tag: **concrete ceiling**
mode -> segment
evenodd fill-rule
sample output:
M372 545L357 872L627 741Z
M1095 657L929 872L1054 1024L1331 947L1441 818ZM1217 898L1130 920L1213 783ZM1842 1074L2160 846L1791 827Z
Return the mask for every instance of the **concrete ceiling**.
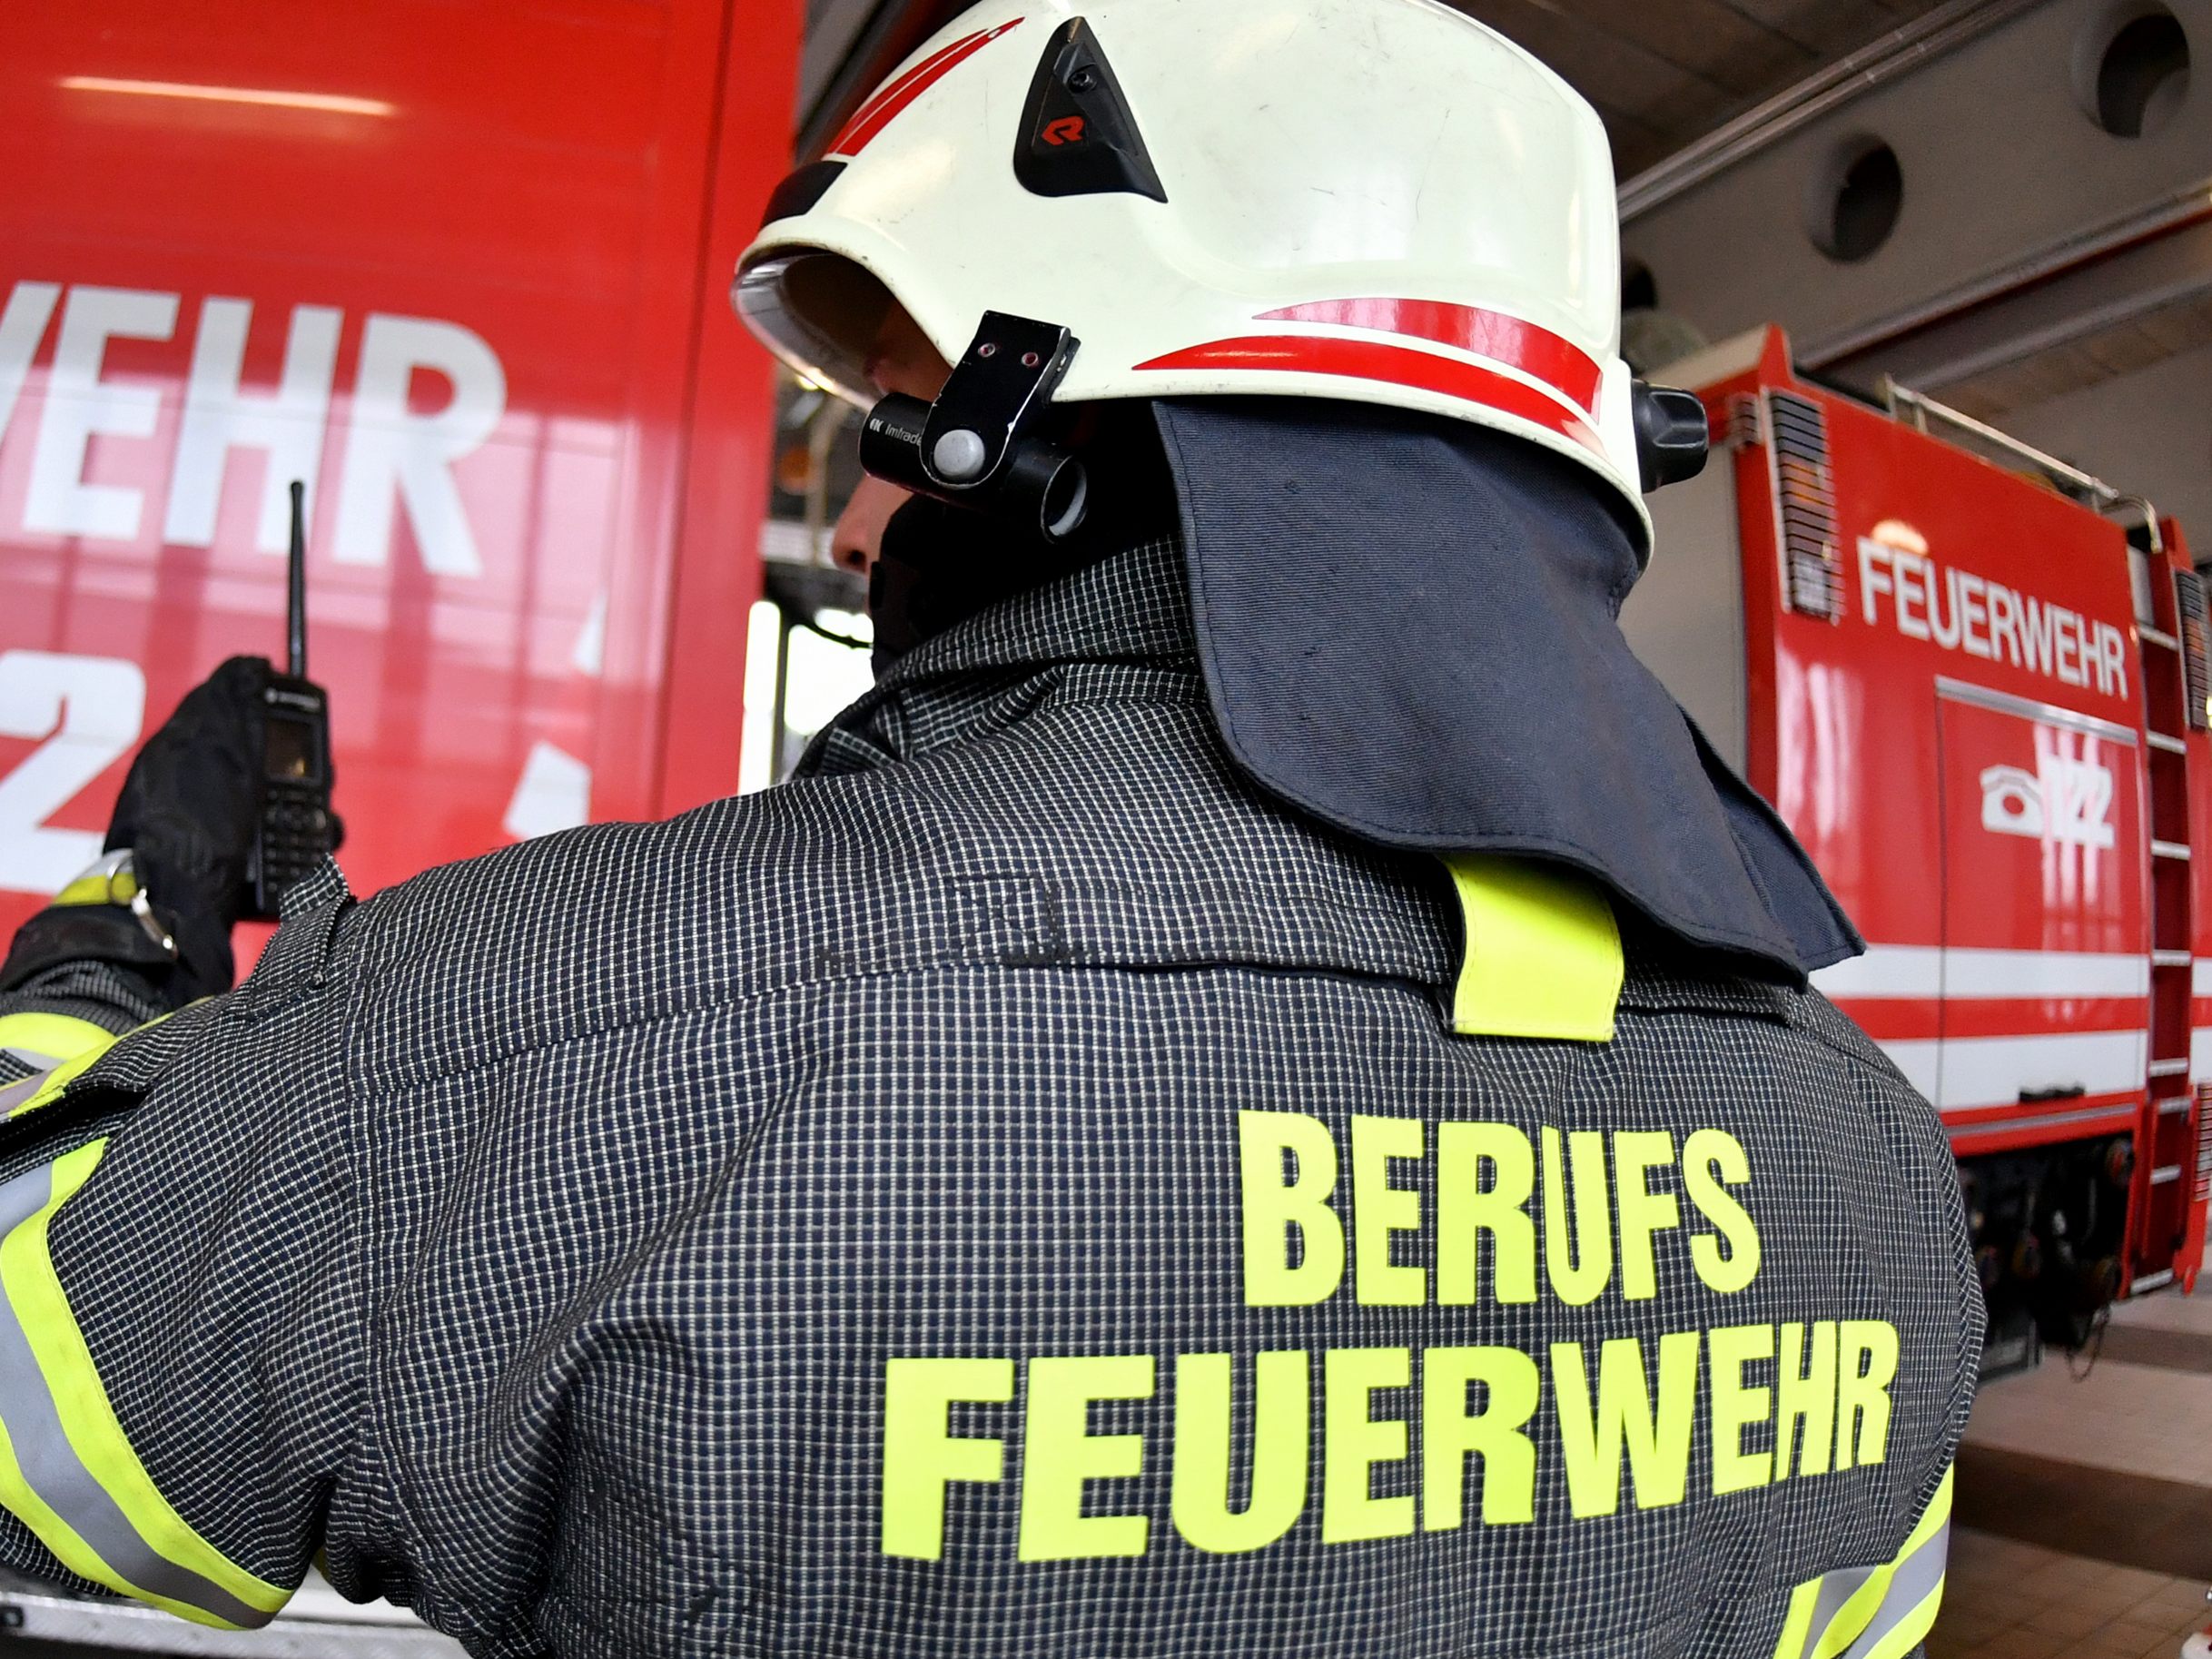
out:
M2180 354L2212 344L2212 295L2199 292L2132 316L2089 329L2064 343L1968 376L1942 388L1943 399L1980 420L1997 421L2020 409L2048 403L2066 394L2122 378Z
M1744 112L1937 8L1942 0L1449 0L1545 59L1591 100L1609 124L1620 177L1629 179ZM813 152L906 52L965 7L962 0L810 0L801 101L800 151Z
M1940 0L1454 0L1458 8L1492 25L1548 63L1595 104L1611 131L1619 174L1625 181L1741 114L1936 7Z

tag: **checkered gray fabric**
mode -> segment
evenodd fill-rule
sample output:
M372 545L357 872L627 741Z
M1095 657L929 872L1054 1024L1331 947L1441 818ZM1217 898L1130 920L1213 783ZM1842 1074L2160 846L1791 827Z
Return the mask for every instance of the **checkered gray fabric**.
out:
M1023 1655L1715 1656L1771 1654L1792 1585L1897 1550L1944 1470L1965 1420L1980 1329L1951 1162L1935 1115L1820 998L1717 974L1654 939L1635 939L1617 1042L1599 1047L1454 1038L1446 1028L1460 925L1440 865L1369 850L1279 810L1224 759L1193 664L1179 555L1146 548L999 607L920 647L816 743L800 782L658 825L598 825L439 871L356 905L331 873L304 893L251 982L118 1046L68 1101L0 1134L0 1180L109 1128L106 1160L52 1229L56 1262L121 1419L161 1489L202 1536L263 1577L292 1581L319 1546L341 1590L407 1602L481 1655ZM1886 1462L1714 1496L1702 1402L1685 1502L1573 1520L1558 1457L1539 1459L1533 1522L1324 1544L1318 1409L1306 1513L1279 1543L1246 1555L1200 1554L1170 1525L1175 1355L1293 1349L1319 1350L1498 1343L1543 1358L1551 1343L1822 1318L1889 1320L1901 1336ZM1661 1238L1652 1299L1446 1307L1247 1307L1239 1277L1237 1112L1308 1112L1343 1138L1355 1113L1602 1131L1725 1129L1748 1149L1764 1266L1749 1289L1723 1299L1693 1275L1683 1233ZM950 1486L942 1560L890 1558L878 1545L885 1361L896 1357L1156 1356L1156 1396L1096 1407L1093 1434L1143 1434L1140 1475L1091 1485L1091 1510L1151 1517L1142 1555L1022 1563L1022 1404L953 1406L951 1432L1002 1440L1005 1478ZM15 1522L0 1518L0 1561L52 1577L56 1565ZM1415 1457L1374 1466L1378 1496L1417 1485ZM1418 1417L1417 1388L1377 1391L1373 1417ZM1544 1447L1555 1428L1549 1390L1528 1432Z

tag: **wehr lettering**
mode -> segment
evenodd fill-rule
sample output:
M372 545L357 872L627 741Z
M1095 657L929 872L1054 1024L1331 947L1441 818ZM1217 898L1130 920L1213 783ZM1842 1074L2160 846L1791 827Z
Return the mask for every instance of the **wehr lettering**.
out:
M0 440L21 409L36 411L21 524L26 532L134 542L147 521L145 489L85 479L94 444L155 440L167 392L159 380L114 373L108 360L114 341L174 342L182 323L193 336L159 531L169 545L212 547L227 465L237 450L259 450L265 459L255 541L261 551L281 555L288 542L288 481L302 479L315 494L335 390L343 313L336 308L304 303L290 310L280 381L271 391L246 390L242 372L255 307L244 298L206 297L188 317L176 292L17 281L0 311ZM387 563L398 511L404 510L426 568L440 576L476 577L483 566L453 469L487 441L506 413L508 390L502 362L484 339L456 322L372 312L365 316L346 414L331 551L341 563ZM439 375L451 390L440 407L423 410L410 400L418 375ZM32 369L46 339L54 341L43 381Z

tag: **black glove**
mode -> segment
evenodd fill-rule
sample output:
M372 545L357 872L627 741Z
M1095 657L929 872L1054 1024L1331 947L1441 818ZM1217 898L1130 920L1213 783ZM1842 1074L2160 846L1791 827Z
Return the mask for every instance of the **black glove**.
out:
M119 904L66 904L43 910L19 930L0 975L0 992L14 991L54 968L88 960L114 964L143 977L155 1000L173 1008L230 989L236 974L230 932L251 901L246 879L258 829L263 752L263 694L272 668L261 657L232 657L188 695L134 758L116 803L104 844L108 850L131 849L139 889L150 905L154 926Z
M180 965L203 994L229 988L235 974L229 933L249 904L248 870L258 831L263 761L264 695L272 667L260 657L234 657L192 691L134 759L117 800L104 845L133 851L138 881L175 940Z

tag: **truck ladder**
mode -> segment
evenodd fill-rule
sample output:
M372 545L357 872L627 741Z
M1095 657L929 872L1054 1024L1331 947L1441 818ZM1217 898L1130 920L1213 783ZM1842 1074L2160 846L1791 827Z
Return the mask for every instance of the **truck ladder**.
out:
M2146 1101L2134 1178L2128 1256L2133 1293L2169 1285L2177 1275L2176 1249L2186 1228L2192 1192L2195 1108L2190 1075L2194 993L2195 881L2192 861L2191 739L2201 742L2207 721L2207 617L2202 581L2168 551L2155 516L2136 556L2148 560L2150 615L2138 628L2144 702L2149 819L2150 989Z

